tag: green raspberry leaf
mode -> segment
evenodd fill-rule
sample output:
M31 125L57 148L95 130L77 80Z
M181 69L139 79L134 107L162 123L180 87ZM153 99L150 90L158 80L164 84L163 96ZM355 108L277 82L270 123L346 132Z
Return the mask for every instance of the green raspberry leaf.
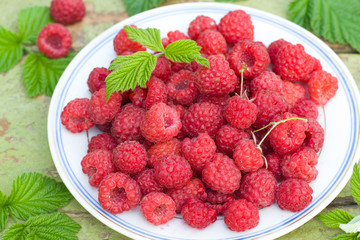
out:
M136 14L147 10L151 8L159 6L163 1L164 0L124 0L125 6L129 16L132 16Z
M23 223L15 223L7 229L1 239L2 240L25 240L28 233L26 227Z
M338 228L340 224L345 224L351 221L354 217L351 215L346 211L339 209L335 209L326 214L320 214L317 216L319 220L323 222L326 226L334 228Z
M47 24L52 22L50 15L49 7L42 7L37 6L33 7L21 10L19 14L18 15L18 24L19 34L21 38L23 43L26 43L35 44L36 42L37 37L42 28L47 25Z
M155 68L157 60L156 56L152 55L147 52L138 52L134 54L126 56L118 56L110 66L108 70L114 70L107 77L105 81L106 83L106 96L108 100L110 96L113 92L123 91L123 92L129 89L134 89L138 85L143 88L147 87L146 86L146 82L150 77L152 72Z
M355 233L360 231L360 215L357 216L352 219L352 220L345 224L340 224L339 227L341 229L345 232L348 233Z
M53 212L67 204L71 198L71 195L63 183L57 182L55 180L37 173L25 173L14 180L11 193L8 198L8 205L13 215L18 218L26 221L29 217L44 213Z
M209 61L205 58L201 56L200 51L201 47L197 45L195 41L191 40L178 40L168 45L165 50L165 57L174 62L185 62L189 63L193 61L194 60L198 63L209 68L210 66Z
M359 233L344 233L346 234L342 234L335 236L337 237L332 238L332 240L357 240L359 239L358 234Z
M8 219L9 211L8 212L7 200L7 196L5 195L0 191L0 232L3 231L4 228Z
M312 0L295 0L289 4L288 11L289 9L289 19L294 22L303 27L309 29L310 27L310 19L311 13L310 15L310 10L312 6Z
M155 28L146 28L148 29L134 28L129 26L125 26L124 29L126 31L127 35L128 38L141 44L154 51L164 52L165 50L162 44L159 30Z
M30 53L27 57L24 64L23 69L23 82L27 92L27 96L33 97L42 94L46 95L51 96L55 88L57 83L63 72L70 62L75 55L72 53L68 54L65 58L53 59L48 58L41 54Z
M354 199L354 200L360 207L360 170L358 164L356 163L353 168L353 172L351 180L351 189L352 195Z
M7 30L1 26L0 27L0 73L5 72L12 68L15 64L19 62L23 55L23 47L21 43L21 38L17 35L14 33Z

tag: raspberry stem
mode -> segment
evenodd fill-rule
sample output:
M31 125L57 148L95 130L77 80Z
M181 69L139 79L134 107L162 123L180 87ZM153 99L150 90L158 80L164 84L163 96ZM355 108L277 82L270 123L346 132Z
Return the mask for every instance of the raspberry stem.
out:
M244 72L246 69L247 71L246 65L243 61L242 66L242 67L239 71L241 74L241 79L240 92L240 96L243 97L243 82L244 76L243 78Z

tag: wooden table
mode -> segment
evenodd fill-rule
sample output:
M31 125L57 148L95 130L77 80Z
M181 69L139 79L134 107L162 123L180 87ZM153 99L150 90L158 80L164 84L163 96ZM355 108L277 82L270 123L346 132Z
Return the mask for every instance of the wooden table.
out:
M51 97L43 96L32 98L27 97L22 82L22 67L23 61L6 73L0 74L0 188L3 193L10 194L11 181L24 172L38 172L60 180L52 160L48 146L46 129L48 108ZM86 0L87 14L82 22L68 27L73 35L73 49L79 50L95 37L109 27L127 17L122 0ZM105 226L93 217L73 199L70 204L59 211L66 213L83 227L78 235L79 239L128 239L122 235ZM280 238L285 240L300 239L329 239L341 233L341 230L329 228L322 224L318 219L314 218L299 228ZM0 8L2 12L0 18L0 25L12 31L17 31L16 16L20 9L36 5L49 6L51 0L35 0L31 1L13 0L0 0ZM360 87L360 54L348 46L336 44L329 44L345 63L354 77ZM291 0L250 0L246 1L238 1L238 4L264 10L282 17L287 18L287 7ZM355 215L360 214L360 209L352 199L349 183L338 196L323 212L336 208L344 209ZM166 0L163 5L185 2L192 2L196 0Z

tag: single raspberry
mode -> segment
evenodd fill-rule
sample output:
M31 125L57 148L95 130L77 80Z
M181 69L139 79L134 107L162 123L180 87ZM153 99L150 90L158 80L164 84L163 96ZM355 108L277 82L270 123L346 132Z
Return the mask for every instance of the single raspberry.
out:
M332 97L334 97L338 88L338 82L337 78L331 75L331 74L321 70L320 71L316 71L311 74L310 77L308 84L308 88L311 100L314 101L315 104L324 106Z
M96 127L103 132L111 133L111 131L112 123L110 122L108 122L104 124L96 124Z
M117 146L117 142L113 136L108 133L102 133L92 137L88 145L88 153L89 153L95 150L101 149L111 151Z
M38 35L37 42L37 46L40 52L50 58L59 58L63 57L67 55L71 47L72 43L72 38L70 33L63 25L55 23L50 23L43 28Z
M318 162L316 152L310 148L306 147L299 148L299 150L292 154L285 155L281 162L281 167L282 173L285 178L292 178L301 179L307 182L310 182L316 179L318 172L315 166Z
M232 202L236 200L235 194L223 194L209 189L207 192L207 196L205 204L209 207L215 210L217 210L216 211L218 215L223 214Z
M291 110L291 112L297 115L302 118L304 118L311 119L309 118L317 119L318 115L318 110L316 105L312 100L303 98L305 99L303 99L299 100L293 107Z
M241 200L236 200L232 202L224 214L224 221L227 226L230 230L240 232L253 228L257 226L259 222L259 212L256 206L250 202L244 199L239 199Z
M243 98L239 96L234 96L229 99L225 108L224 114L227 121L233 126L240 129L245 129L250 127L255 121L257 117L258 111L258 109L256 105L248 100Z
M197 89L195 84L196 78L195 74L189 71L185 70L180 70L180 71L172 75L169 80L167 84L168 94L170 99L174 101L174 103L179 104L186 106L188 106L192 104L197 98L199 94L199 90Z
M135 174L141 172L145 167L147 163L147 157L145 147L137 141L127 141L120 144L113 150L113 159L114 163L119 171L130 174Z
M324 134L325 136L324 130L320 124L314 119L308 119L307 124L307 128L305 132L306 136L303 145L312 149L316 152L319 152L323 145L324 141Z
M275 200L275 191L277 186L277 182L273 174L268 170L264 168L254 171L247 174L242 178L239 193L239 197L247 200L253 203L256 207L261 208L267 207L273 204Z
M81 164L83 173L87 174L89 177L89 181L90 185L94 187L98 187L105 176L106 176L111 173L115 173L116 172L116 168L112 160L113 156L111 152L107 150L102 149L98 149L89 153L82 159Z
M165 103L167 99L167 97L168 91L166 85L163 81L156 77L152 76L148 82L146 84L148 89L146 98L143 104L144 108L149 109L155 104L160 103L160 102Z
M72 133L76 133L88 130L94 126L94 122L90 119L88 115L88 111L89 99L85 98L78 98L69 102L64 108L61 114L61 120L62 124L66 127L66 129L72 132Z
M112 72L110 70L109 72L106 68L102 67L103 68L94 68L91 72L88 78L87 82L90 92L93 93L99 90L104 87L106 87L105 80L107 76Z
M83 1L81 0L52 0L50 7L50 15L51 17L55 22L67 25L68 24L72 24L76 22L78 22L82 20L85 14L85 5Z
M173 138L163 142L157 143L150 147L150 148L147 152L148 158L149 158L148 162L148 166L150 167L154 167L155 163L162 157L169 155L176 155L181 156L181 144L179 140L175 138Z
M98 199L102 208L110 212L110 213L117 214L135 208L139 204L141 196L141 192L139 187L135 180L131 178L126 174L119 172L108 174L100 184L99 188L99 192Z
M235 11L231 11L222 18L218 26L219 30L229 44L235 44L240 40L253 40L254 38L254 27L252 23L250 15L248 15L245 11L241 10L237 10Z
M253 172L257 170L264 165L264 161L261 154L260 150L258 149L253 141L248 139L244 139L244 140L239 141L234 151L233 157L237 166L238 166L240 170L247 172Z
M305 78L301 80L301 82L306 83L308 83L310 79L310 77L313 72L322 70L322 66L320 62L317 58L313 57L313 69Z
M95 92L92 96L90 100L88 110L88 114L91 120L97 124L104 124L111 121L120 110L121 104L122 99L121 94L114 92L110 97L108 101L106 99L106 88L101 88L100 90Z
M279 76L274 73L269 71L266 71L261 74L253 79L250 84L251 89L252 97L256 97L256 95L259 90L263 90L270 89L275 91L279 93L282 93L283 89L283 82Z
M221 193L227 194L231 194L240 187L241 172L240 171L232 159L220 153L216 153L212 161L206 165L202 172L202 179L205 184L212 189Z
M208 55L225 54L226 54L227 50L227 44L225 39L220 32L219 32L215 30L209 30L211 29L207 30L206 30L201 33L200 34L196 42L199 47L200 45L201 49L201 53Z
M201 201L194 199L189 199L186 204L185 204L181 210L181 214L183 218L184 221L189 225L194 228L201 229L205 228L216 221L217 217L217 213L216 210L212 209L207 206Z
M162 43L164 47L165 48L170 44L176 41L181 40L189 39L190 38L183 33L177 30L175 31L171 31L167 33L167 38L163 38L162 41Z
M150 169L146 168L144 170L137 174L134 178L139 186L142 194L144 196L149 193L152 192L164 192L165 190L165 188L158 183L155 179L154 169Z
M208 102L214 104L218 106L219 106L223 111L225 107L227 103L227 102L230 97L229 95L220 96L216 96L200 95L200 98L199 96L198 101L199 103L204 102Z
M238 142L244 139L250 139L250 135L246 132L242 130L237 129L229 125L223 125L217 133L216 138L216 144L219 151L230 156L232 156L235 148Z
M156 163L154 167L155 173L155 178L159 183L161 185L167 188L175 188L179 189L183 187L188 183L192 176L192 172L190 164L186 160L186 159L180 156L174 155L169 155L159 159Z
M210 64L210 68L204 67L206 66L201 66L196 72L197 79L196 80L196 84L201 93L206 94L212 96L222 96L230 93L234 91L237 80L237 78L232 69L230 69L229 64L226 60L223 55L213 55L208 58Z
M123 55L123 53L129 51L134 53L135 52L142 51L146 51L146 47L134 41L130 40L127 36L127 34L123 27L115 37L113 41L114 47L114 49L118 56L119 55ZM129 27L136 28L136 26L134 25L132 25Z
M282 159L280 155L274 152L272 152L266 155L267 167L268 165L267 169L271 172L272 172L278 182L280 182L284 180L281 169L281 163Z
M206 133L202 133L197 136L197 137L192 139L186 138L185 138L181 144L181 147L183 155L188 162L189 162L193 169L198 170L202 170L205 166L207 164L211 161L216 151L216 145L213 139Z
M141 123L140 128L142 134L148 141L156 143L157 142L163 142L172 138L177 135L182 125L179 114L175 109L169 106L164 103L159 103L152 106L146 113Z
M272 63L274 64L275 62L276 57L278 52L285 46L291 43L283 39L278 39L270 44L267 49Z
M172 73L171 67L171 63L165 56L161 56L157 58L156 66L152 73L152 75L166 82L171 75Z
M129 95L129 98L132 103L136 106L138 107L142 107L147 95L147 89L141 88L137 86Z
M145 115L145 110L136 106L132 104L128 104L123 106L121 110L114 118L112 122L111 132L116 139L120 142L131 140L141 140L140 124Z
M278 205L281 209L296 212L303 210L307 206L311 203L313 190L304 180L298 179L286 179L277 187L276 192L276 201Z
M140 209L143 215L147 220L155 225L158 225L163 224L174 218L175 214L176 214L175 209L175 205L174 201L170 197L165 194L161 192L152 192L148 194L142 199L142 200L140 204Z
M306 89L302 85L294 83L287 81L283 81L283 90L281 93L287 102L289 103L291 109L299 100L305 99Z
M190 106L186 113L184 115L182 121L185 131L190 137L194 137L201 133L208 133L212 137L214 137L223 124L224 120L223 119L221 109L217 105L206 102L201 103L196 103Z
M229 54L228 59L230 66L235 72L240 77L240 71L245 64L246 69L244 72L244 79L251 79L259 75L265 71L270 63L270 58L266 49L262 43L247 40L245 41L239 41L233 48Z
M209 29L213 30L217 30L217 26L215 20L207 16L202 15L198 15L192 22L190 22L188 30L188 35L189 35L191 39L196 41L200 34L202 32Z

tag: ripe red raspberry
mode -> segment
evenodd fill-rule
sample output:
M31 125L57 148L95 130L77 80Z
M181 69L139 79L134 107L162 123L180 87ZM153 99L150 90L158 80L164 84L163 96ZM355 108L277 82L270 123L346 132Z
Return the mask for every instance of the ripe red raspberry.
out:
M276 192L276 201L278 205L281 209L296 212L303 210L307 206L311 203L313 190L306 182L300 179L286 179L277 187Z
M324 141L324 130L320 124L314 119L308 119L306 132L305 130L306 137L304 141L303 145L312 149L316 152L319 152L323 145Z
M244 72L244 79L251 79L259 75L264 72L267 68L270 62L270 58L266 49L261 42L256 42L247 40L245 41L239 41L233 48L229 54L228 59L230 66L235 72L239 76L241 75L240 71L245 63L246 70Z
M261 74L253 79L250 84L251 89L252 97L256 97L256 95L259 90L263 90L270 89L275 91L279 93L282 93L283 89L283 82L279 76L274 73L269 71L266 71Z
M202 15L198 15L192 22L190 22L188 30L188 35L189 35L191 39L196 41L200 34L202 32L209 29L213 30L217 30L217 26L215 20L207 16Z
M113 150L113 159L114 163L119 171L130 174L135 174L141 172L145 167L147 163L147 157L145 147L137 141L127 141L120 144Z
M179 113L173 108L169 106L164 103L159 103L152 106L146 113L141 123L140 128L142 134L148 141L156 143L157 142L163 142L172 138L177 135L182 125L180 119Z
M334 97L338 88L338 82L337 78L331 75L331 74L321 70L320 71L316 71L311 74L310 77L308 84L308 88L311 100L314 101L315 104L324 106L332 97Z
M190 38L183 33L177 30L175 31L171 31L167 33L167 38L163 38L162 41L162 43L164 47L165 48L170 44L176 41L181 40L189 39Z
M102 133L92 137L88 145L88 153L89 153L95 150L101 149L111 151L117 146L117 142L113 136L108 133Z
M40 52L50 58L59 58L63 57L67 55L71 47L72 43L72 38L70 33L63 25L55 23L50 23L45 26L40 32L37 39L37 46Z
M244 199L239 199L241 200L236 200L232 202L224 214L224 221L227 226L230 230L240 232L253 228L257 226L259 222L259 212L256 206L250 202Z
M174 101L175 104L180 104L186 106L188 106L192 104L197 98L199 94L199 90L197 89L195 84L196 78L195 74L189 71L185 70L180 70L180 71L172 75L169 80L167 84L169 99Z
M154 167L155 173L155 178L159 183L161 185L167 188L175 188L179 189L183 187L188 183L192 176L192 172L190 164L186 160L186 159L180 156L174 155L167 155L167 156L160 158L156 163Z
M270 44L267 49L272 63L274 64L275 62L276 57L278 52L285 46L291 43L283 39L278 39Z
M121 110L114 118L112 122L111 132L116 139L120 142L131 140L141 140L140 124L145 115L145 110L141 108L137 107L132 104L126 104Z
M65 128L73 133L83 132L81 131L87 130L93 127L94 126L94 122L90 119L88 115L88 111L89 99L85 98L78 98L69 102L64 108L61 114L61 121Z
M146 83L147 87L147 95L143 105L145 109L149 109L154 105L161 102L164 103L166 102L167 98L168 91L166 85L163 81L156 77L152 76L148 82Z
M200 34L196 42L199 47L200 45L201 49L201 53L208 55L225 54L226 54L228 47L227 49L227 44L225 39L220 32L219 32L215 30L206 30L201 33Z
M156 66L152 73L152 75L166 82L171 75L172 74L171 67L171 63L165 56L161 56L157 58Z
M225 107L227 103L227 102L230 97L229 95L220 96L216 96L200 95L200 96L197 101L200 103L203 102L208 102L216 105L220 107L222 111Z
M217 133L216 138L216 144L219 151L230 156L232 156L237 143L242 140L245 139L250 139L250 135L246 132L242 130L237 129L229 125L223 125Z
M316 179L318 172L315 166L318 162L316 152L310 148L306 147L299 148L299 150L292 154L285 155L281 162L281 169L284 177L288 179L288 178L292 178L301 179L307 182L310 182Z
M140 204L140 209L143 215L147 220L155 225L165 224L165 223L174 218L175 214L176 214L175 209L175 205L174 201L170 197L165 194L161 192L152 192L148 194L142 199L142 200Z
M196 103L190 106L186 113L184 115L182 121L185 131L190 137L194 137L201 133L208 133L212 137L214 137L223 124L224 120L223 119L221 109L217 105L206 102L201 103Z
M225 37L226 41L230 44L235 44L240 40L253 40L254 38L254 27L252 23L250 15L248 15L245 11L241 10L237 10L235 11L231 11L222 18L218 26L220 33Z
M258 109L256 105L248 100L243 98L239 96L232 96L227 102L224 113L226 120L233 126L240 129L245 129L250 127L255 121L257 117L258 111Z
M261 153L259 149L257 149L255 144L252 140L246 139L239 141L234 151L233 157L237 166L238 166L240 170L247 172L252 172L257 170L264 165L264 161L262 157Z
M142 107L147 95L147 89L141 88L138 86L129 94L129 98L132 103L136 106L138 107Z
M236 200L235 194L223 194L209 189L207 192L207 198L205 204L209 207L215 210L217 210L216 211L218 215L223 214L232 202Z
M208 58L210 64L210 68L204 67L206 66L201 66L196 72L197 79L196 80L196 84L201 93L212 96L222 96L230 93L234 91L237 80L237 78L232 69L230 69L229 64L226 60L223 55L213 55Z
M277 182L273 174L268 170L264 168L254 171L247 174L242 178L239 193L239 197L247 200L253 203L256 207L261 208L267 207L273 204L275 200L275 191L277 186Z
M310 79L310 77L313 72L322 70L322 66L320 62L317 58L313 57L313 69L305 78L301 80L301 82L306 83L308 83Z
M104 124L111 121L120 110L121 104L122 99L121 94L115 92L111 94L111 95L108 101L106 101L106 88L101 88L100 90L95 92L92 96L90 100L88 110L88 114L91 120L97 124Z
M280 155L274 152L272 152L266 155L266 159L268 167L267 169L271 172L272 172L278 182L280 182L284 180L284 178L282 175L281 167L281 163L282 159Z
M287 102L289 103L291 109L299 100L305 99L306 89L302 85L294 83L287 81L283 81L283 90L281 93Z
M65 25L70 24L81 21L83 18L85 14L85 5L83 1L81 0L52 0L50 7L50 14L52 18L55 22L60 23Z
M126 174L119 172L108 174L100 184L99 188L99 192L98 199L102 208L110 212L110 213L117 214L135 208L139 204L141 196L141 192L139 187L135 180L131 178Z
M148 166L150 167L154 167L155 163L162 157L169 155L176 155L181 156L181 144L179 140L175 138L173 138L163 142L154 144L147 152L148 158L149 158L148 162Z
M127 36L127 34L123 27L115 37L113 42L114 46L114 49L118 56L119 55L123 55L123 53L129 51L134 53L135 52L142 51L146 51L146 47L134 41L130 40ZM129 27L136 28L136 26L134 25L132 25Z
M91 72L88 78L87 83L90 92L93 93L99 90L104 87L106 87L105 80L107 76L112 72L110 70L109 72L106 68L102 67L103 68L94 68Z
M144 196L151 192L164 192L165 190L166 189L162 186L155 180L154 169L149 169L145 168L144 170L137 174L134 178L139 186L142 194Z
M297 115L302 118L306 118L308 119L312 118L313 119L317 119L318 115L318 110L316 105L312 100L308 99L301 99L295 104L291 110L291 112Z
M112 161L113 156L111 152L107 150L102 149L98 149L93 151L89 153L82 159L81 164L83 173L87 174L89 177L89 181L90 185L94 187L98 187L105 176L106 176L111 173L115 173L116 172L116 168Z
M220 153L216 153L213 159L210 163L206 165L202 172L202 179L205 184L212 189L221 193L228 194L232 193L240 187L241 172L240 171L232 159Z
M194 228L201 229L205 228L216 221L217 217L217 213L216 210L214 210L205 205L202 201L194 199L189 199L186 204L185 204L181 210L181 214L183 218L184 221L190 226Z
M200 133L196 138L190 139L189 138L185 138L181 144L181 146L182 152L186 160L189 162L193 169L198 170L202 170L205 166L207 164L211 161L216 151L216 145L213 139L206 133Z

